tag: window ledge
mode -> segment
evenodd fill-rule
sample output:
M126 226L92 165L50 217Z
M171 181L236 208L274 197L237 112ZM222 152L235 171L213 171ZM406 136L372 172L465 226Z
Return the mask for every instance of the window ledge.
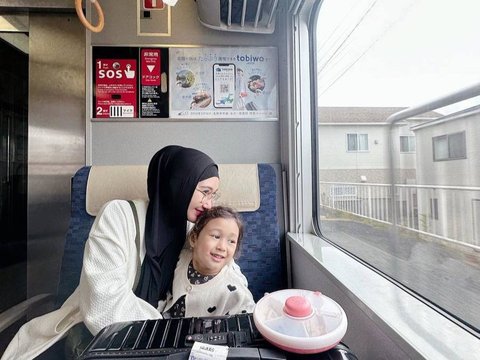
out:
M441 360L464 359L480 359L480 340L451 321L421 301L348 255L315 235L288 233L287 239L294 246L299 248L318 265L321 266L320 270L328 272L352 294L352 300L362 308L367 307L401 338L419 354L427 359Z

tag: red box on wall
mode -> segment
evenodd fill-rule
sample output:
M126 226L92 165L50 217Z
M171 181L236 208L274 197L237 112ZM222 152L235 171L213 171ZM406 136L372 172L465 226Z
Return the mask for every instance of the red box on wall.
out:
M144 10L160 10L164 8L164 5L163 1L159 0L143 0L143 6Z

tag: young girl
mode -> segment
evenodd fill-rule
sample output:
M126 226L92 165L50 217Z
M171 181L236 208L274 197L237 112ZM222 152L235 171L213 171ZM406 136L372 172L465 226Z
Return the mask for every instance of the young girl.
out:
M255 305L252 294L248 289L247 280L233 260L238 253L243 235L243 224L238 213L228 207L216 206L204 212L189 233L187 238L190 248L182 250L175 270L172 293L166 302L159 303L161 311L166 318L170 317L215 316L252 312Z

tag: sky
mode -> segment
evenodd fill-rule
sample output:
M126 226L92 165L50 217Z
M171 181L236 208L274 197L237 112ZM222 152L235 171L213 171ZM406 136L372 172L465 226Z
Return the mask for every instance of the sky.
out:
M465 88L480 82L480 0L325 0L320 12L318 24L318 55L320 106L411 106L423 103ZM457 105L442 109L445 114L461 106ZM480 98L468 102L469 106L480 103Z

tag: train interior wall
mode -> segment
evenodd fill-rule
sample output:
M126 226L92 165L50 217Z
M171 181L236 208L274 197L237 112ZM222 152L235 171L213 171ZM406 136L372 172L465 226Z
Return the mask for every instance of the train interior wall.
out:
M390 329L371 311L365 306L359 306L359 302L352 293L319 264L308 256L300 249L292 245L290 247L292 262L292 284L293 288L305 289L313 291L319 291L333 299L343 308L347 316L348 322L347 332L342 341L352 350L359 359L369 359L374 360L386 359L390 360L421 359L420 355Z
M289 66L287 47L288 28L285 13L288 6L282 2L277 20L276 30L273 35L251 35L215 31L202 26L197 19L195 1L179 1L172 11L172 27L170 37L136 36L136 1L102 0L107 25L100 34L85 32L75 14L30 14L29 122L28 129L29 144L28 171L28 227L27 298L42 293L55 293L65 234L68 225L70 199L69 195L70 179L76 169L85 164L99 165L110 164L145 164L156 150L165 145L174 143L198 148L208 153L219 163L279 163L288 168L288 124L291 120L287 104L289 100L288 80ZM167 119L151 121L91 121L91 71L90 58L92 46L273 46L278 48L278 87L279 121L174 121ZM391 341L374 322L357 307L347 303L341 304L359 315L352 318L347 340L359 354L359 358L380 359L400 359L404 354L399 345ZM294 286L319 289L333 289L336 298L347 298L346 292L320 270L293 251L292 256L299 259L292 267ZM2 332L2 346L8 340L9 332ZM29 317L34 316L47 309L36 309ZM2 293L16 289L4 289L2 283Z
M146 164L158 149L169 144L178 144L202 149L220 163L280 163L280 121L223 121L219 119L204 121L175 121L168 119L149 121L91 121L91 89L90 46L157 46L161 47L180 46L278 46L280 35L250 35L220 32L206 28L198 22L195 2L180 1L172 11L170 37L140 37L136 35L136 1L123 2L103 0L102 5L107 23L102 33L96 34L85 31L74 11L73 4L65 4L61 11L48 9L50 2L42 2L45 8L38 9L34 1L30 3L35 9L28 14L28 58L28 123L27 208L22 219L28 221L25 246L17 248L20 260L12 271L2 264L2 277L7 277L13 281L2 281L2 294L13 293L18 297L11 300L15 303L42 294L56 294L64 241L69 219L70 193L70 179L77 169L86 164L98 165L109 164ZM28 311L27 316L1 334L0 354L21 322L53 309L53 302L47 302ZM29 2L21 1L17 4L23 9L28 8ZM14 9L15 1L9 2L6 11ZM18 291L24 283L25 292ZM87 15L91 10L88 2Z
M91 121L89 110L87 110L87 146L87 161L94 165L131 163L136 164L146 163L154 152L164 145L173 143L198 148L209 154L219 163L250 163L255 162L280 163L280 124L284 113L280 104L280 121L233 121L221 119L213 119L208 121L166 120L132 122ZM250 46L277 47L279 54L279 74L285 50L284 41L286 34L282 26L286 4L281 5L275 33L267 35L217 31L203 26L198 19L195 1L180 1L171 9L171 36L137 36L137 12L136 1L120 2L113 0L102 0L106 21L105 29L99 33L89 33L90 45L95 46L111 45L126 46L190 47L195 46ZM164 24L156 23L154 13L150 19L140 19L141 24L149 28L151 32L163 32ZM282 76L278 76L279 103L282 104L281 98L287 83L281 82ZM87 96L87 109L91 107Z

